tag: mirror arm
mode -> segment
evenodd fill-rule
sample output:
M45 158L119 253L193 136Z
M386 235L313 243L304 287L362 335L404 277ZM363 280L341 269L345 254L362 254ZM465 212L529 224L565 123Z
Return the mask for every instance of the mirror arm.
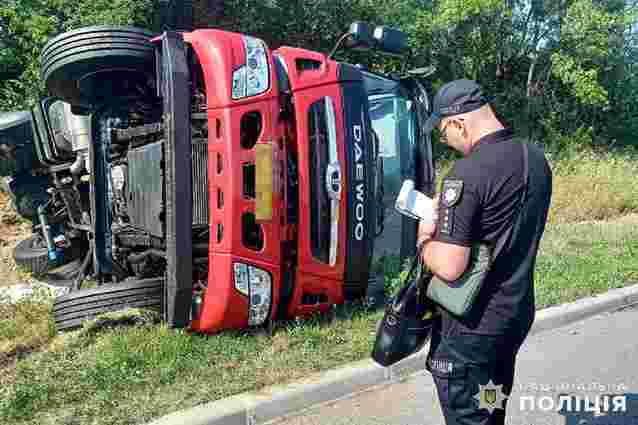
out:
M342 44L351 36L351 32L346 33L340 37L335 46L328 56L328 59L333 59L333 57L336 53L341 47Z

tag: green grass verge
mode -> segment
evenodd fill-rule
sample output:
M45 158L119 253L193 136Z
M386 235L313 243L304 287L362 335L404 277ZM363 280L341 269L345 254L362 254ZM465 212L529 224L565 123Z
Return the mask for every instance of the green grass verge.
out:
M638 211L638 185L633 184L638 173L638 148L625 148L612 151L598 151L586 149L568 154L559 154L546 153L553 172L553 190L548 223L569 223L587 220L605 220ZM440 192L442 180L451 169L453 163L448 159L437 164L437 187Z
M383 314L360 305L340 306L334 319L318 318L301 323L291 322L278 325L272 337L261 333L231 332L209 337L197 336L167 329L164 325L145 325L103 329L95 326L52 340L48 349L20 361L10 370L0 391L0 422L5 423L45 425L57 423L106 424L142 423L171 412L247 391L258 390L270 385L303 379L313 373L369 357L376 324ZM596 223L557 225L548 227L538 258L536 278L536 301L539 308L606 291L638 280L638 218L634 216L603 225ZM396 279L401 266L397 264L389 278Z
M51 296L43 291L36 291L33 296L22 300L17 303L11 304L0 296L0 368L5 367L15 359L22 357L48 343L55 333L54 323L50 313L52 302ZM3 379L0 378L0 385Z
M536 278L535 287L537 307L553 305L604 292L611 289L638 283L638 215L634 214L609 222L591 222L549 225L546 231L546 236L542 242L536 267Z

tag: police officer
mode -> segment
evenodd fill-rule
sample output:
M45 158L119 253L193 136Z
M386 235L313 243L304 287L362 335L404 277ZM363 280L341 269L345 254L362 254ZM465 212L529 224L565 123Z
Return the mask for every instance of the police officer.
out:
M472 80L456 80L442 86L433 100L433 112L426 125L428 132L437 127L444 144L462 153L464 157L455 163L450 173L444 178L438 204L438 221L434 224L420 223L417 242L423 245L423 260L432 272L444 281L453 282L461 276L469 264L471 246L475 243L495 244L501 235L508 234L508 241L495 260L469 313L460 318L439 307L440 314L434 326L425 368L432 374L447 425L504 424L505 408L513 385L516 356L533 323L535 315L534 288L534 267L540 240L544 231L552 190L552 173L542 150L528 143L528 183L524 199L525 183L523 143L514 139L514 133L497 119L481 87Z

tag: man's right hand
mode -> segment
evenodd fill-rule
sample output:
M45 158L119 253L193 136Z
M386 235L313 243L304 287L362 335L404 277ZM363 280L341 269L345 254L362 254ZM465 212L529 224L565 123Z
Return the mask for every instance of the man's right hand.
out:
M423 243L432 238L432 237L436 231L436 228L438 220L438 212L439 194L433 198L433 205L435 213L432 221L427 221L423 220L419 221L419 224L417 236L417 247L421 247Z

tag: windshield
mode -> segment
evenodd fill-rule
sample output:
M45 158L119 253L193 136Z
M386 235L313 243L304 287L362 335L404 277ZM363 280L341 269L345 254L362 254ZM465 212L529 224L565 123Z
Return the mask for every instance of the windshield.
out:
M370 112L373 128L380 140L380 155L383 160L385 198L396 199L402 183L401 168L409 172L413 170L414 148L416 141L416 128L415 124L416 118L412 102L405 98L392 94L369 96Z
M415 148L417 135L416 126L416 114L414 105L412 101L395 93L373 95L369 96L370 114L373 128L380 140L379 153L382 161L383 171L383 199L384 213L383 230L375 242L374 258L378 259L384 256L397 256L401 252L403 228L406 224L394 207L394 202L405 179L415 179Z

